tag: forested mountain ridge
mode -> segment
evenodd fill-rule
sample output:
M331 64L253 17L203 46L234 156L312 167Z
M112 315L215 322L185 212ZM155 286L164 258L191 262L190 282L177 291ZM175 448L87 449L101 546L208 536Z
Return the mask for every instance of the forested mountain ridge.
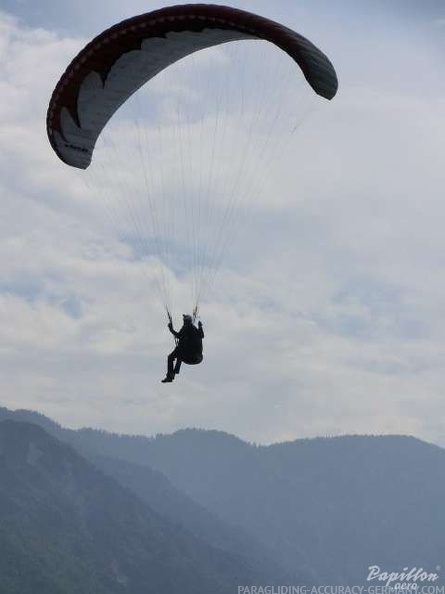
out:
M253 445L225 432L189 429L154 437L116 435L91 429L72 431L56 427L57 431L80 451L135 492L159 511L216 546L241 553L255 549L255 561L263 554L290 575L294 583L312 583L350 585L367 584L368 567L378 565L386 572L400 572L405 567L421 567L430 572L443 565L445 546L445 449L409 436L350 436L298 440L266 446ZM438 572L440 585L445 580Z
M175 593L192 594L209 592L232 593L239 583L263 583L272 577L265 569L252 568L246 559L210 545L182 527L174 524L151 508L131 491L93 467L87 460L36 425L6 420L0 423L0 558L1 592L27 594L70 594L79 592L149 594Z

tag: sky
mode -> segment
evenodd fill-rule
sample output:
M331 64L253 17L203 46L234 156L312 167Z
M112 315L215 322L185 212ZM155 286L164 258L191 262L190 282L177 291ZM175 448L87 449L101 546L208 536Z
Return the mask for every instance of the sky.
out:
M0 8L0 236L0 406L38 410L67 427L94 427L122 433L153 435L192 426L222 430L259 444L309 437L349 434L408 434L445 446L445 286L443 217L445 110L445 9L440 2L375 1L319 0L233 1L233 5L275 19L309 38L331 58L339 77L339 92L331 102L322 101L269 162L261 191L253 186L253 203L200 311L206 334L204 363L198 367L184 367L174 384L163 385L166 355L174 346L152 278L152 267L134 257L129 246L107 224L93 187L80 182L77 173L59 162L46 139L45 118L51 92L69 62L91 38L118 21L165 5L138 1L1 0ZM175 90L172 85L164 85L168 101ZM240 160L235 145L232 160ZM175 311L176 326L183 311Z

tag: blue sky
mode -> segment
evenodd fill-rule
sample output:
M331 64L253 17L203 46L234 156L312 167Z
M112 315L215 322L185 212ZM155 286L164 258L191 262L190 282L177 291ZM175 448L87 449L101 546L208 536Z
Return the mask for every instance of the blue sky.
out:
M319 106L272 168L267 183L217 279L215 290L202 309L206 329L205 362L199 369L187 368L174 385L162 386L166 355L173 346L156 292L124 243L110 233L100 208L73 175L58 162L47 143L44 118L50 93L66 65L91 37L117 21L148 10L146 1L50 2L2 1L0 16L0 152L0 192L2 200L0 263L0 388L4 407L36 409L69 426L93 426L121 432L152 434L192 426L222 429L261 443L311 436L351 433L405 433L445 445L443 389L445 370L443 190L444 185L445 83L443 78L445 14L440 2L392 2L378 3L337 1L239 1L233 4L278 20L306 35L328 54L337 68L341 88L334 101ZM150 10L165 5L156 1Z

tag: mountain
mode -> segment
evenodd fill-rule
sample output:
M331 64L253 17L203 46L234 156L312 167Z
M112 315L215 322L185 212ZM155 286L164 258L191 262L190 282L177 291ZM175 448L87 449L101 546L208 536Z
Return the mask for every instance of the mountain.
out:
M222 432L197 430L184 430L151 438L104 435L86 429L76 435L85 446L153 468L163 473L174 486L223 520L247 530L287 569L323 584L367 584L368 566L377 565L389 572L402 571L404 567L422 567L431 572L442 565L442 552L445 548L445 513L442 503L445 499L445 451L441 448L407 436L352 436L310 439L259 447Z
M438 572L437 586L445 583L439 569L445 548L445 450L409 436L351 436L299 440L267 446L255 446L223 432L190 429L153 437L115 435L90 429L65 432L65 438L91 459L108 458L108 469L103 468L168 518L215 546L241 554L247 550L240 535L256 540L255 564L263 551L267 560L271 557L291 575L295 584L316 583L338 585L367 585L368 568L375 564L388 573L423 567L429 573Z
M247 531L234 524L229 520L223 521L219 517L173 486L171 482L161 473L143 465L135 464L113 458L99 456L91 458L99 469L133 491L152 508L172 522L183 527L193 534L209 544L221 550L235 554L246 561L259 574L265 575L265 568L267 568L269 582L278 580L282 583L286 583L298 579L298 583L308 585L314 582L313 576L287 570L273 558L272 554L263 546Z
M238 584L263 583L271 578L267 571L257 572L250 567L245 559L213 547L180 526L175 525L153 510L131 491L98 470L71 448L33 424L7 420L0 423L0 592L27 594L67 594L83 592L145 594L180 593L184 594L225 593L236 591Z
M71 445L97 468L131 490L152 509L176 526L180 526L212 546L241 558L251 569L253 574L261 575L267 583L288 583L295 581L301 584L310 585L314 584L314 576L295 567L285 570L278 559L248 531L228 520L223 520L177 488L172 483L164 474L147 466L144 454L144 445L151 438L110 434L103 431L84 429L77 431L65 429L41 414L25 410L11 411L5 408L0 408L0 419L19 420L37 424L59 439ZM138 452L141 463L130 462L125 458L138 459Z
M400 571L405 567L422 567L431 572L442 565L445 546L445 451L441 448L406 436L352 436L298 440L293 442L256 447L224 433L187 430L146 442L145 453L148 463L163 472L177 487L224 519L229 518L251 532L262 542L267 542L286 567L303 566L305 559L323 584L366 584L367 567L377 565L389 572Z

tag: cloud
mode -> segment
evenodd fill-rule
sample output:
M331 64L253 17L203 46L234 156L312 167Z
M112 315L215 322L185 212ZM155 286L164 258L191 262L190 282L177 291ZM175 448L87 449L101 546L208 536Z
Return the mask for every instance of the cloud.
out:
M328 15L321 19L306 5L302 28L318 32L339 70L340 93L332 103L322 102L284 143L280 158L271 158L252 194L252 202L218 275L214 290L202 307L206 331L204 364L198 368L185 367L177 382L167 387L160 384L168 351L173 347L156 285L156 259L141 260L133 241L118 239L94 188L58 161L45 138L45 114L51 91L69 60L87 41L83 37L27 26L6 14L0 16L0 127L0 184L2 200L0 259L0 352L2 405L35 408L70 426L91 425L124 432L157 433L190 425L222 429L259 442L325 434L403 432L443 443L442 405L444 324L443 295L445 285L441 259L443 251L442 152L444 95L435 51L420 37L370 28L360 52L352 52L348 33L340 20L334 29ZM170 102L190 92L185 80L167 88ZM186 292L177 274L166 271L178 294L178 315ZM233 160L239 161L239 141L232 143ZM107 19L117 15L117 4L110 3ZM276 10L277 18L288 5L283 1ZM134 2L134 13L147 9ZM220 175L231 176L219 163ZM349 22L360 16L349 13Z

